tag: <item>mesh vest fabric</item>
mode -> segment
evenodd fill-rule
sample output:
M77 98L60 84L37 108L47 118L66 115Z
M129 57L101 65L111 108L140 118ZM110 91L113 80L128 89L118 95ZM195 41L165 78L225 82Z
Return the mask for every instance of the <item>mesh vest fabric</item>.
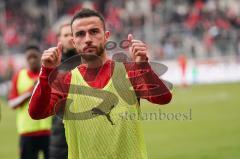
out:
M147 155L141 122L138 118L140 111L140 107L134 92L131 88L131 84L127 77L125 66L121 63L116 62L115 65L112 77L103 89L96 89L89 86L85 81L77 68L72 71L71 83L64 113L64 124L66 133L66 137L69 149L69 159L147 159ZM130 114L136 118L132 119L128 119L126 114Z
M19 134L30 133L42 130L50 130L51 126L51 117L45 119L39 120L35 120L31 119L30 115L28 114L29 100L27 100L22 106L16 109L17 116L16 118L17 126L17 130ZM27 71L28 70L24 69L20 71L19 74L17 82L17 90L19 95L23 94L33 86L35 81L28 76Z

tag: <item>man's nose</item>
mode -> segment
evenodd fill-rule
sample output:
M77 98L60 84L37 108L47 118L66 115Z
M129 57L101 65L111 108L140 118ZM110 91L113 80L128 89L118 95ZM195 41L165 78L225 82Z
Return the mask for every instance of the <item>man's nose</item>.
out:
M92 41L91 36L87 33L85 37L85 43L91 43Z

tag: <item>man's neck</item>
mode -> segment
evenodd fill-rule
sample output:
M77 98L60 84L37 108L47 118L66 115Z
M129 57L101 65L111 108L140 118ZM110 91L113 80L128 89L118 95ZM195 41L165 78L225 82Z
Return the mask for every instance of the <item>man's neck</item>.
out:
M84 59L83 58L83 63L85 63L86 64L88 68L95 68L103 66L103 65L107 60L106 53L103 53L101 57L100 55L100 57L95 59L96 60L87 61Z

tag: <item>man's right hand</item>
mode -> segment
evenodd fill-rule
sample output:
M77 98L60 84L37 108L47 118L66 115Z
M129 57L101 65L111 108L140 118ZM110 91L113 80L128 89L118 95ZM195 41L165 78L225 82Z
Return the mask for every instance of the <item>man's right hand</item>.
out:
M43 66L47 68L55 68L61 63L62 53L62 47L63 47L61 43L58 43L57 47L48 48L50 49L44 51L41 59L42 63Z

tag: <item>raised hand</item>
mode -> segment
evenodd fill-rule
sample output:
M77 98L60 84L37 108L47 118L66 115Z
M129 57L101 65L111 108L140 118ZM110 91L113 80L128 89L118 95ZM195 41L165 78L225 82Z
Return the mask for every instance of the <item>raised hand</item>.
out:
M58 43L57 47L48 48L50 49L44 51L41 59L42 63L43 66L49 68L54 68L58 66L61 62L62 54L62 47L63 47L61 43Z
M129 52L131 55L131 56L135 62L144 62L148 60L148 57L147 56L149 53L148 49L146 44L139 40L133 39L133 38L132 34L128 34L128 40L130 43Z

